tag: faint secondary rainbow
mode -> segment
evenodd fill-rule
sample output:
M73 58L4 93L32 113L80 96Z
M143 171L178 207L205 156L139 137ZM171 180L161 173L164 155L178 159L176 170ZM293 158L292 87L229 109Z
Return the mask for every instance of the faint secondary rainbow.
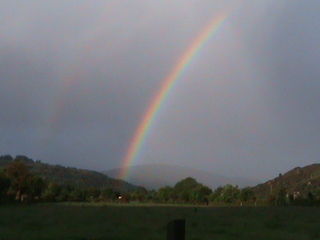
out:
M211 21L197 37L189 47L179 59L172 70L168 76L164 78L162 85L160 89L155 96L149 106L135 132L133 137L130 142L129 147L123 160L121 170L119 174L119 179L125 179L128 174L128 170L131 164L137 156L142 146L150 128L151 127L162 104L166 98L168 94L174 86L176 82L181 76L197 54L204 46L207 41L214 35L225 20L226 20L227 16L226 14L220 14L219 16L215 16Z

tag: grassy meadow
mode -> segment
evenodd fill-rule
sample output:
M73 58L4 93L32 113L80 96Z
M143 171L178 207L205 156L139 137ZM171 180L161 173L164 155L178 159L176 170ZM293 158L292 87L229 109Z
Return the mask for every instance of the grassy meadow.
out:
M248 240L252 239L267 240L303 240L320 239L320 208L286 207L281 208L263 207L252 208L246 207L224 207L216 208L210 207L166 206L112 205L90 204L39 204L35 205L22 205L0 206L0 240L50 240L54 239L91 240L100 240L104 239L113 240L166 240L166 223L177 218L185 218L187 222L186 240L220 240L243 239Z

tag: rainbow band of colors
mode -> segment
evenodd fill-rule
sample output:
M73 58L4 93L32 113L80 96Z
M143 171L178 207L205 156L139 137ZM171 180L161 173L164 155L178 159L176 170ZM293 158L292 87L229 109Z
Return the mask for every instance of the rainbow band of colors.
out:
M128 175L128 171L130 166L137 156L154 121L156 117L157 113L161 107L168 94L174 86L177 81L181 76L190 64L199 51L203 48L205 44L217 31L228 16L225 14L214 17L213 19L209 24L193 42L190 46L180 58L168 76L164 78L162 86L153 99L142 119L129 145L129 147L123 160L121 173L120 171L119 176L120 179L126 179Z

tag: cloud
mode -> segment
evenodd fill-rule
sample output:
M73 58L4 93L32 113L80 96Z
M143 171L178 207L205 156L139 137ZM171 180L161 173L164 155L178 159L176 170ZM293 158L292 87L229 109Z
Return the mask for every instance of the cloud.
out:
M6 0L0 12L1 27L0 52L0 127L2 138L0 145L1 153L24 154L50 162L93 169L106 169L119 166L132 136L143 114L165 77L185 50L214 15L226 9L235 9L224 25L199 53L164 103L136 162L172 162L193 167L210 169L225 174L267 178L297 165L303 165L316 161L319 155L317 144L319 140L318 81L319 71L317 65L320 55L317 45L319 41L317 1L311 1L302 5L300 1L216 1L128 1L57 1L49 3L37 0L16 4Z

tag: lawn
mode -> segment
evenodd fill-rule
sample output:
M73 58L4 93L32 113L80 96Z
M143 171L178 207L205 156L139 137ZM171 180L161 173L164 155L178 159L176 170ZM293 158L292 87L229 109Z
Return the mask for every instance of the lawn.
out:
M100 205L88 204L36 204L38 205L10 206L0 206L0 240L36 240L62 239L83 240L100 240L104 239L113 240L161 240L166 240L166 225L170 220L178 218L185 218L187 222L187 240L211 240L242 239L249 240L253 239L262 240L289 240L320 239L320 208L285 207L281 208L262 207L252 208L233 208L229 207L213 208L208 207L197 208L193 207L161 206Z

